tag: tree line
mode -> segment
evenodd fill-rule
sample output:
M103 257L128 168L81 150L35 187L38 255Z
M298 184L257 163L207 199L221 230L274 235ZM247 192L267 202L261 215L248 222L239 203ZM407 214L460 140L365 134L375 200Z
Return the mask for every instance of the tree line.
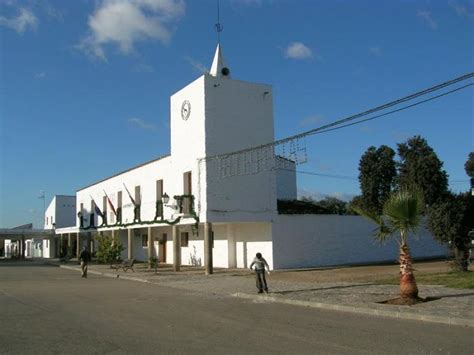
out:
M420 193L423 199L423 211L428 229L438 241L447 245L452 249L455 256L455 269L466 270L474 227L474 198L469 190L463 193L455 193L449 190L448 175L443 168L443 163L438 157L434 150L422 136L415 136L410 138L405 142L397 144L396 151L387 145L382 145L378 147L370 146L361 157L359 164L359 180L361 195L354 197L349 203L333 197L329 197L316 201L310 197L303 197L298 201L279 201L279 208L288 213L300 214L305 213L349 215L362 210L372 215L382 215L385 204L394 193L401 190L415 191ZM464 168L471 181L471 186L474 186L474 152L469 152Z

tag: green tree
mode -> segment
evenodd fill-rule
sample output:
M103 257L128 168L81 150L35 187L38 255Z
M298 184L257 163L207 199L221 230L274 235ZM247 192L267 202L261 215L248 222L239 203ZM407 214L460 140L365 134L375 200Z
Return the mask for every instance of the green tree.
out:
M119 241L113 239L112 236L106 235L102 235L99 239L98 249L96 253L97 258L100 263L112 264L119 260L122 252L124 248L123 244Z
M327 209L328 213L330 214L345 215L347 212L347 203L337 198L333 197L325 197L325 198L315 203L318 205L326 209Z
M448 175L443 169L443 164L439 159L433 149L430 147L425 139L419 136L414 136L405 143L398 144L398 152L400 159L398 168L399 172L397 182L399 186L404 186L410 189L420 189L423 194L425 202L429 205L433 204L437 201L444 198L448 192Z
M431 206L428 210L428 228L437 240L448 245L454 253L453 268L458 271L468 271L469 246L472 240L468 233L474 228L474 198L468 193L455 195L450 194L444 199Z
M378 214L382 213L383 206L391 191L394 180L397 173L396 168L396 164L394 160L395 153L393 149L387 146L383 145L378 148L371 146L367 150L362 156L359 163L359 181L362 194L359 202L362 208L373 211Z
M474 178L474 152L470 152L468 156L468 160L466 162L464 167L465 167L466 174L471 178Z
M365 210L358 208L354 208L357 213L370 219L378 225L374 237L381 241L385 240L389 237L399 233L399 237L397 240L399 245L400 279L400 297L405 298L413 299L418 297L418 290L412 267L412 259L407 242L411 231L415 234L420 224L424 205L423 197L421 192L417 190L410 190L403 188L391 193L389 197L385 202L383 208L383 215L377 214L370 210Z

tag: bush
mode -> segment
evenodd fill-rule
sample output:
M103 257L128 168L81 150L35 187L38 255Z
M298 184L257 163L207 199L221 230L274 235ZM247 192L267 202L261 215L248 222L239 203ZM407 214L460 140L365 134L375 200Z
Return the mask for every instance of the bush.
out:
M149 267L155 270L155 274L156 273L158 266L158 258L156 256L152 256L151 258L150 256L148 263Z
M111 264L115 262L120 260L121 254L124 249L124 247L120 241L114 241L111 236L103 236L99 238L99 242L98 249L96 253L99 263Z

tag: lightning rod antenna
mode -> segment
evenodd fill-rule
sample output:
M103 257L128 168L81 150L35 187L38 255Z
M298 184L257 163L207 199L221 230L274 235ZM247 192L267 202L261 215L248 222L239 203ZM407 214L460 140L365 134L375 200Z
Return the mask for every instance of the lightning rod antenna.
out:
M220 4L219 0L217 0L217 22L215 25L216 30L217 34L218 43L220 46L220 34L223 30L223 27L220 22Z

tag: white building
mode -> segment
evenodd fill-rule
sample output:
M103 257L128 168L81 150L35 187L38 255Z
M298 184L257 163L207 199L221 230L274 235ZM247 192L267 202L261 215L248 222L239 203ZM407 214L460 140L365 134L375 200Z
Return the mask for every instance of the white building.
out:
M0 235L0 257L4 256L9 258L14 257L37 258L52 258L58 256L59 252L58 248L57 239L53 237L55 228L62 228L76 224L76 196L55 195L45 211L44 222L44 230L34 230L31 224L18 227L10 230L5 228Z
M61 228L71 226L76 223L76 195L55 195L45 211L44 229L48 229Z
M268 85L239 81L230 77L230 70L225 66L220 46L217 46L211 70L170 97L171 154L145 163L89 185L76 192L76 226L64 228L56 224L56 233L61 235L61 241L76 250L87 241L93 246L93 240L105 234L118 238L126 247L122 257L146 260L154 254L163 262L179 265L204 265L206 258L205 237L209 236L212 247L213 265L217 267L248 267L256 252L261 252L272 268L307 266L319 265L316 248L325 240L325 235L318 235L323 220L278 215L276 199L296 199L296 183L295 164L287 159L277 157L271 147L265 151L270 157L253 156L251 151L230 158L224 154L274 142L272 87ZM287 168L283 170L261 167L269 161L284 162ZM347 241L342 241L343 250L337 252L347 255L354 245ZM352 262L358 262L359 258L346 258ZM332 265L331 260L325 260L325 264ZM336 256L337 263L345 263ZM372 240L367 234L367 245ZM169 195L169 201L162 202Z

